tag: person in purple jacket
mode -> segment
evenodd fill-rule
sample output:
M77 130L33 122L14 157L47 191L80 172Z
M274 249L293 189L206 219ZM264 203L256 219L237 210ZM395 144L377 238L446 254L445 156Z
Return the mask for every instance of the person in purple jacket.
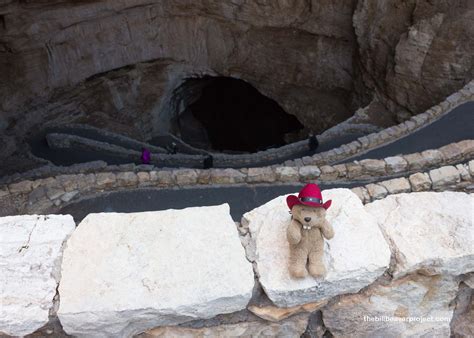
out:
M141 157L142 164L150 164L151 158L151 154L149 150L145 148L142 148L142 152Z

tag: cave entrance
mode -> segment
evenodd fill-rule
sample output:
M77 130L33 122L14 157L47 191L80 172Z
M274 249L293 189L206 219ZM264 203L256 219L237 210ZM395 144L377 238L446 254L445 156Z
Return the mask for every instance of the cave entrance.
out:
M284 145L291 141L298 139L304 126L300 123L296 117L287 113L273 100L261 94L258 90L248 83L242 80L228 77L208 77L187 79L174 95L180 96L180 112L177 117L176 125L179 136L187 143L195 147L215 151L232 153L255 152Z

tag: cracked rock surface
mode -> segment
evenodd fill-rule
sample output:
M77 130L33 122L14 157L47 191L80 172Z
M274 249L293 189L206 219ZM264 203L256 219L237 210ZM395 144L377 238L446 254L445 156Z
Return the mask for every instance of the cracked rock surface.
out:
M460 275L474 270L474 197L466 192L421 192L406 194L391 195L382 200L376 201L365 206L365 210L376 219L389 243L395 259L395 263L392 267L394 277L399 277L415 271L421 269L430 274L439 274Z
M63 245L76 226L73 219L70 215L49 215L45 216L31 215L0 217L0 328L0 333L15 336L22 336L33 332L47 323L50 311L53 307L53 300L60 277L60 267L63 249Z
M449 304L455 299L458 288L458 282L454 276L432 276L410 275L395 281L386 281L382 280L372 285L362 292L358 294L344 296L326 307L323 312L324 323L334 336L340 337L450 337L450 322L453 315L453 307Z
M348 189L332 189L323 191L323 196L326 201L332 198L333 202L327 213L328 220L332 225L335 231L335 238L325 242L325 262L328 273L324 279L316 279L309 276L302 279L294 279L289 276L288 269L289 246L286 237L286 230L290 221L290 217L286 203L286 196L281 196L245 214L242 223L248 226L251 240L254 244L254 250L247 247L248 255L255 260L260 282L269 298L278 306L287 307L328 299L337 295L353 292L357 292L374 281L388 268L390 260L390 250L374 218L365 211L361 201L355 194Z
M210 318L219 314L235 312L245 308L251 297L254 281L252 266L247 260L227 204L217 206L189 208L178 210L122 214L114 213L90 214L80 224L68 242L62 267L62 280L59 289L61 300L58 315L66 332L73 335L93 337L99 336L127 337L158 326L174 325L195 319Z

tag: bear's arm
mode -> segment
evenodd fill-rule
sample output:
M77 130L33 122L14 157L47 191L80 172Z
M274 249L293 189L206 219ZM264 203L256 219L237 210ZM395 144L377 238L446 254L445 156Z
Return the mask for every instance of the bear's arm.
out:
M297 220L292 219L290 225L288 226L287 233L287 238L289 243L293 245L294 245L298 244L301 240L301 229L299 224Z
M333 238L334 236L334 232L333 228L330 223L326 220L325 220L321 229L322 231L323 236L328 240Z

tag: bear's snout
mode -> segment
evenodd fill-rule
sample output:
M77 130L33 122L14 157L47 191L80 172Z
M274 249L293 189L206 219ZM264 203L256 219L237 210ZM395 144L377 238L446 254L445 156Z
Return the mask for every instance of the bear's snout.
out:
M306 222L310 222L311 221L311 217L305 217L304 220Z

